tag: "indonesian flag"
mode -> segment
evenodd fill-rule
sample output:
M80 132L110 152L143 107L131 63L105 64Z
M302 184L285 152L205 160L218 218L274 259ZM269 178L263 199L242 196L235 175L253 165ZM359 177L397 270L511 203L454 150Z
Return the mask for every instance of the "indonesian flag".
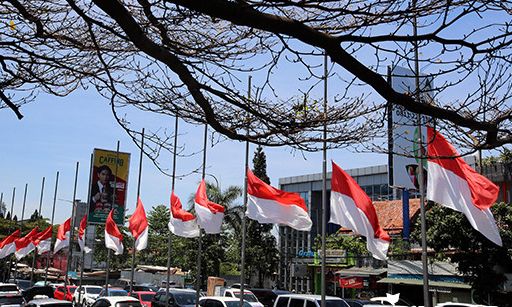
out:
M15 240L16 250L15 255L18 260L22 259L24 257L34 250L35 248L34 240L37 238L38 231L38 227L33 228L28 234L21 238Z
M51 244L53 232L53 227L51 224L49 227L37 235L37 237L34 242L37 248L37 251L39 255L40 255L51 250Z
M140 251L146 248L148 243L148 223L145 212L143 204L140 198L138 198L137 205L136 209L134 213L129 219L129 230L131 231L132 235L135 239L135 250Z
M190 238L199 236L199 232L200 230L195 216L191 213L186 211L182 208L182 204L178 196L173 191L171 194L171 215L169 224L169 228L172 233L178 236Z
M385 261L390 242L390 236L379 225L376 211L371 200L352 177L345 172L336 164L332 162L331 194L330 209L330 218L329 222L351 229L353 232L366 237L367 248L374 258Z
M267 184L254 175L249 168L247 171L247 186L248 200L246 215L250 218L256 220L260 223L272 223L285 225L301 231L310 231L312 224L304 199L298 194L279 190Z
M84 215L84 216L81 220L79 227L78 234L78 243L80 247L80 248L83 252L88 253L92 250L86 246L85 243L85 231L87 227L87 215Z
M428 153L428 172L427 199L462 213L466 216L472 226L491 241L502 247L502 242L497 225L491 212L490 208L498 197L499 189L496 185L466 164L452 145L439 133L430 127L427 127L428 139L427 151Z
M118 255L122 254L124 249L122 242L123 236L119 230L117 225L113 219L113 210L111 210L107 218L105 228L105 244L107 248L111 249Z
M10 235L5 238L0 243L0 259L2 259L10 255L16 251L15 240L19 238L20 232L20 230L18 229Z
M68 218L63 224L59 225L57 233L57 236L55 244L53 253L55 254L63 248L68 247L69 245L70 239L69 241L71 226L71 218Z
M224 207L208 200L206 192L206 184L203 178L197 190L195 197L195 206L194 206L197 216L197 221L200 227L204 229L206 233L212 234L216 234L221 232L221 228L222 222L224 215Z

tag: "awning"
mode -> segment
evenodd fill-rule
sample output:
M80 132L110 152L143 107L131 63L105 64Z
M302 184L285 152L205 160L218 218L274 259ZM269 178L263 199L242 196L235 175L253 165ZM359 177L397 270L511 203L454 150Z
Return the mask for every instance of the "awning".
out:
M355 276L364 277L375 276L379 276L387 272L387 269L383 268L377 269L369 267L351 267L353 268L343 269L335 272L335 275L337 275L341 277L344 276Z
M377 281L377 283L395 284L414 285L423 285L423 280L421 279L403 278L384 278ZM460 283L446 282L429 280L429 286L436 287L452 288L465 289L471 289L471 285L463 283Z

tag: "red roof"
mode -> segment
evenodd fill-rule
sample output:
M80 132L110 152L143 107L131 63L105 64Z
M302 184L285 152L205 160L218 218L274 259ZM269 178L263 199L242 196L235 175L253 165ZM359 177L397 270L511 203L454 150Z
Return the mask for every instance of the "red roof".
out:
M374 201L373 204L374 204L379 221L380 226L385 230L391 235L400 234L403 228L403 219L402 214L403 210L402 205L402 200L393 200L391 201ZM409 217L412 222L419 213L420 211L420 202L418 197L414 199L410 199L409 204ZM346 228L340 228L340 232L348 233L351 231Z

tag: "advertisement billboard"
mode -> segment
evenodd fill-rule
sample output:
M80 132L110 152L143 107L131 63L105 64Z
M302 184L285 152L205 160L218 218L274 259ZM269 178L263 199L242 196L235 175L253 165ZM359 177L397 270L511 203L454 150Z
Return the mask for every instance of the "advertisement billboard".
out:
M126 204L126 198L129 170L130 154L119 152L100 149L94 149L93 156L93 164L91 168L91 182L89 200L88 224L104 224L110 211L114 209L113 217L115 222L120 225L124 224L124 219Z
M390 138L390 153L392 157L389 164L390 168L390 185L411 190L419 190L418 176L421 169L423 170L425 181L426 179L426 160L423 161L423 167L420 167L419 153L422 149L424 156L426 153L426 130L425 123L430 119L422 116L422 126L421 130L423 147L419 147L419 132L417 122L417 115L407 110L401 106L391 103ZM406 68L400 67L394 67L391 73L391 83L394 90L403 93L408 93L413 94L416 88L414 72ZM423 99L428 96L432 84L430 78L420 77L420 84Z

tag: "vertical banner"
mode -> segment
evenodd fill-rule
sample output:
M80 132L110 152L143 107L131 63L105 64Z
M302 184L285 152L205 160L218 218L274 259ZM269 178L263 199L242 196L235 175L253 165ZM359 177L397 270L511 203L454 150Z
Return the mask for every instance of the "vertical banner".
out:
M114 209L113 218L116 223L120 225L124 224L124 217L126 205L126 198L129 170L130 154L119 152L117 163L117 179L115 174L116 168L116 160L117 152L100 149L94 149L93 156L93 165L91 171L91 182L89 200L89 205L88 224L104 224L111 209ZM114 190L116 191L115 199L115 203L113 203ZM114 184L116 184L116 188L114 189Z
M418 175L422 168L426 179L426 160L425 158L423 167L420 167L419 151L423 149L423 155L426 154L426 146L420 149L418 141L418 127L416 121L416 114L409 111L399 105L392 104L392 120L387 124L391 124L390 130L391 142L392 146L391 150L393 167L390 171L392 174L390 185L397 187L414 190L419 190ZM394 90L401 93L409 93L412 95L415 91L415 75L413 71L402 67L394 67L391 73L391 83ZM431 89L432 83L432 79L420 76L420 86L422 99L429 99L428 94ZM426 129L425 124L429 119L422 117L422 143L425 144L426 136Z

